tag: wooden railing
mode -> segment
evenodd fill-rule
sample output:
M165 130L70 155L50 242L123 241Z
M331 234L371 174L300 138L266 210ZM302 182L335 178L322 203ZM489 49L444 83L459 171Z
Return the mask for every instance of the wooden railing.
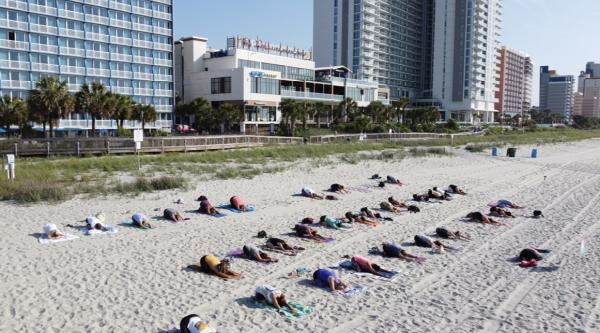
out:
M270 145L281 145L309 143L314 144L320 144L342 142L379 141L397 141L415 139L450 139L458 134L410 133L350 134L319 136L312 136L306 142L303 138L295 137L263 136L244 135L228 136L161 137L146 137L139 152L144 153L190 152L255 147ZM9 154L14 154L18 156L46 156L69 155L73 156L111 154L132 154L137 152L132 138L55 138L53 139L36 139L0 140L0 155ZM479 133L469 133L464 135L471 135Z

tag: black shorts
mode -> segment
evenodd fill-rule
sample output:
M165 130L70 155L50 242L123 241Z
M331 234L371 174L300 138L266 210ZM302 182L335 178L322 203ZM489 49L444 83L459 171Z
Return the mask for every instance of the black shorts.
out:
M202 272L210 274L213 273L212 269L210 268L206 262L206 256L203 256L200 261L200 268Z
M432 241L428 238L424 236L420 235L416 235L414 238L415 244L418 246L422 247L426 247L430 248L434 246L433 245Z
M273 238L269 238L267 241L267 243L273 246L285 245L285 241L281 240L283 239Z
M436 228L436 234L440 237L444 238L448 238L450 237L449 230L445 228Z

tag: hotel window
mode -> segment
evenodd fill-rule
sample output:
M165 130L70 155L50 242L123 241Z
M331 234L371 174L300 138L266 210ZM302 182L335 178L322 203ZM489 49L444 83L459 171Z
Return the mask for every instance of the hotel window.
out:
M231 77L222 77L218 78L211 78L211 94L218 94L231 93Z
M251 68L260 69L261 67L261 63L257 61L246 60L244 59L239 59L239 67L242 68Z
M274 79L264 78L257 77L252 79L251 84L251 93L265 94L278 95L280 94L280 84L279 80Z

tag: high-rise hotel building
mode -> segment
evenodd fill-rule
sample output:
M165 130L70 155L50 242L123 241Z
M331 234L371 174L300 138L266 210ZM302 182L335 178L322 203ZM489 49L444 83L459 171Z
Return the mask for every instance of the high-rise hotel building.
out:
M523 116L523 114L529 111L531 107L532 81L533 77L533 64L531 58L525 54L516 50L505 47L502 47L498 52L498 89L496 95L497 100L496 109L501 116L506 115L513 117L517 115Z
M484 122L492 122L494 118L496 83L496 51L499 45L502 0L314 0L314 37L315 59L318 66L343 65L351 69L355 76L388 85L393 99L408 97L417 105L434 105L440 109L443 119L453 118L461 122L473 123L477 116Z
M432 30L432 20L433 0L314 0L314 23L313 40L316 65L321 67L332 66L344 66L350 69L356 78L373 81L390 88L391 98L396 99L402 97L419 98L430 95Z
M0 93L25 98L41 77L55 76L68 82L69 90L75 93L84 82L100 82L113 92L132 96L135 101L156 106L158 122L147 126L168 129L172 128L173 94L173 63L172 0L0 0ZM67 119L61 120L59 127L85 129L91 126L88 115L75 112ZM114 121L108 119L97 121L97 128L114 128Z
M499 46L499 41L502 5L502 0L435 0L435 31L433 71L433 98L440 101L446 111L446 115L461 122L473 123L477 118L484 122L493 122L495 112L497 73L497 50Z

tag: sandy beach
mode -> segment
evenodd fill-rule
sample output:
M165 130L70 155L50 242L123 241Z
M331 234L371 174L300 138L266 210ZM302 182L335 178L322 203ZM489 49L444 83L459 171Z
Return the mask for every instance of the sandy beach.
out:
M0 202L0 332L170 332L184 315L196 313L222 332L600 332L600 153L600 139L583 142L540 146L538 159L527 158L523 148L514 160L452 148L453 156L412 157L396 162L366 161L355 164L338 162L310 169L308 162L281 173L260 175L253 179L193 182L195 187L185 192L170 191L133 197L80 198L57 204L16 205ZM406 201L413 193L453 183L461 185L470 193L443 204L419 204L420 214L393 215L394 221L375 228L355 224L351 231L318 230L336 239L334 243L318 244L283 235L304 217L327 215L340 217L363 206L376 207L390 196ZM386 241L405 246L411 253L428 258L424 265L369 255L370 260L401 273L393 282L338 271L349 284L367 287L364 292L348 298L311 285L311 276L290 279L288 274L300 267L310 271L339 262L344 255L368 255L369 249ZM248 243L261 244L265 241L254 237L262 229L295 245L305 246L307 250L295 257L272 254L281 261L268 265L235 258L233 269L244 274L240 281L228 281L185 269L206 254L223 255ZM314 307L314 313L294 320L254 306L252 298L256 286L266 283L283 289L292 301ZM511 227L486 226L460 221L468 212L488 210L487 203L504 198L528 207L523 210L512 210L516 215L530 215L533 209L542 210L547 218L538 220L523 217L507 220ZM432 234L439 225L463 231L473 236L473 242L447 242L462 248L456 253L437 254L410 245L415 234ZM195 198L203 193L214 203L227 202L232 195L240 195L257 208L253 213L233 214L217 219L190 212L198 208ZM341 195L339 201L318 201L292 195L307 185L320 192L335 182L354 187L369 186L370 190ZM90 236L64 226L81 222L88 214L104 211L110 224L118 226L118 234ZM522 268L510 260L526 247L546 248L552 250L535 270ZM41 232L43 223L53 223L79 239L48 245L40 244L33 234ZM137 210L153 218L154 230L140 230L117 225ZM387 186L381 190L368 178L373 174L393 175L407 183L403 186ZM176 225L158 218L167 207L175 207L192 219ZM172 204L178 197L185 201L184 205Z

